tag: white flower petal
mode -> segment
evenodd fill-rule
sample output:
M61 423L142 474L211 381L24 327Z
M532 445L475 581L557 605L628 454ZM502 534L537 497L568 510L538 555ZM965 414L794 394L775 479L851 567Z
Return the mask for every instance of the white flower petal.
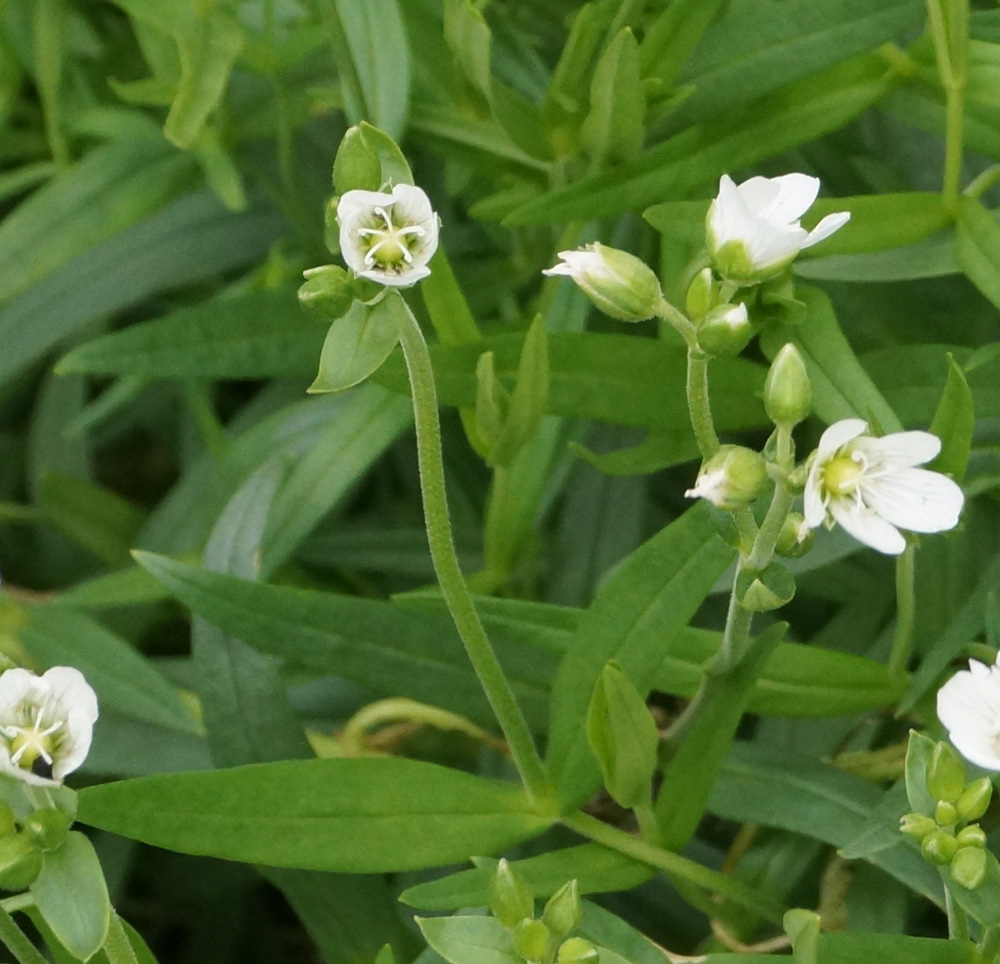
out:
M422 189L410 184L396 184L392 190L392 198L395 203L395 210L401 217L414 223L428 222L436 219L429 197Z
M393 194L356 189L349 191L342 195L338 203L337 214L337 221L342 224L346 221L353 222L370 216L375 207L389 208L396 200Z
M804 504L804 518L807 525L811 528L816 528L822 524L826 515L826 508L823 502L822 487L820 476L821 468L818 459L814 459L809 471L803 494Z
M823 433L820 439L817 451L817 457L819 461L823 461L834 453L849 441L862 434L867 428L867 424L863 419L842 419L828 427Z
M906 541L899 531L888 522L879 517L875 512L858 506L853 499L836 498L830 501L829 510L835 520L839 524L854 538L884 554L897 555L903 552L906 546Z
M828 238L846 224L851 218L850 212L837 212L824 217L808 235L802 246L803 249L810 247Z
M779 188L778 196L769 210L760 215L774 221L789 224L798 221L814 202L819 193L820 183L819 179L800 173L790 173L774 179L777 183Z
M749 212L754 218L769 217L768 213L778 200L781 193L780 179L755 176L741 183L737 188L739 195Z
M64 666L55 666L46 671L41 678L50 688L52 698L58 702L65 713L79 713L81 718L93 724L98 717L98 704L96 694L80 671L72 667Z
M748 245L752 262L758 270L765 271L777 266L782 266L793 260L800 250L807 236L807 231L797 226L791 226L762 221L758 221Z
M710 206L707 221L710 247L719 248L729 241L746 239L754 232L756 222L741 196L735 184L727 174L720 178L719 191L717 197Z
M897 432L880 438L864 438L856 441L854 448L864 452L870 462L878 461L883 466L900 468L916 466L931 461L939 454L941 447L941 440L932 433L920 431Z
M918 468L902 468L885 476L861 483L863 498L870 507L887 521L909 531L931 533L949 530L956 526L964 503L964 494L957 484L942 474Z

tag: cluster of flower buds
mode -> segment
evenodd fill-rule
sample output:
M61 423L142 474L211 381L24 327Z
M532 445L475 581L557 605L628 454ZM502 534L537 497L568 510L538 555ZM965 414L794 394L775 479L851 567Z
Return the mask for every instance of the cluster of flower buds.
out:
M0 889L14 891L23 890L32 884L41 871L45 853L55 849L64 841L71 827L72 818L66 811L52 807L31 811L19 820L10 806L0 799Z
M922 854L927 861L938 866L946 866L953 881L966 889L976 889L986 880L989 870L989 855L985 847L986 835L976 821L985 814L991 800L992 784L988 776L967 783L964 764L957 752L948 743L940 742L935 745L927 766L926 783L928 792L935 801L933 814L910 812L901 818L900 828L903 833L920 843Z
M500 859L491 882L490 908L495 918L511 932L515 952L528 964L599 964L599 956L595 947L587 940L569 935L580 925L582 911L576 879L572 880L559 889L547 902L540 918L535 918L535 905L533 895L525 882L505 859Z

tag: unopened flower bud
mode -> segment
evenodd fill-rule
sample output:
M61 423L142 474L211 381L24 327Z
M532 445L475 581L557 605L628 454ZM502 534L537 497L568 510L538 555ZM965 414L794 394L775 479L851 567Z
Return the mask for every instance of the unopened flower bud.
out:
M565 937L579 925L582 913L577 880L573 879L558 890L550 899L546 905L543 913L542 920L557 938Z
M506 859L502 858L498 863L491 881L489 906L494 916L505 928L512 929L526 918L532 918L534 911L534 898L523 880Z
M514 948L518 955L530 962L536 962L541 961L547 952L550 939L550 932L542 921L530 919L524 919L513 929L513 940Z
M705 353L715 356L734 356L740 353L750 340L753 334L753 326L749 319L745 303L719 305L712 309L698 327L697 336L699 346Z
M705 498L718 508L730 510L749 505L762 490L767 478L766 463L760 454L746 447L734 445L723 445L714 455L703 464L694 487L684 492L687 498Z
M597 307L606 314L621 321L636 322L651 318L657 313L663 301L663 293L656 274L642 261L629 253L597 243L582 248L560 252L562 262L542 273L552 276L570 276Z
M900 818L900 831L915 840L919 842L938 829L937 823L931 818L925 815L916 813L909 813Z
M599 956L595 947L588 941L578 936L567 940L560 946L557 956L558 964L598 964Z
M787 558L798 558L808 552L812 547L815 537L812 529L806 524L803 516L796 512L790 512L786 518L779 533L775 549L778 554Z
M987 860L987 853L983 848L974 846L963 846L958 849L950 863L949 872L953 881L963 887L970 890L978 888L986 879L988 867Z
M921 843L921 850L924 857L931 863L938 865L944 865L950 863L958 848L958 843L955 837L946 831L939 829L926 836Z
M940 801L957 802L966 788L965 766L957 751L946 742L937 742L932 750L927 769L927 788L933 798Z
M336 265L323 265L303 271L306 281L298 290L299 303L311 314L326 322L338 319L344 315L351 306L354 296L352 280L346 270Z
M954 825L957 821L958 817L955 805L946 801L939 801L935 809L935 821L941 827Z
M716 304L718 300L718 284L714 279L712 269L707 267L697 273L691 282L686 292L685 307L689 318L696 322L700 322Z
M967 784L956 804L957 816L963 821L977 820L985 814L989 806L993 790L993 786L989 777L985 776Z
M787 343L777 354L769 370L764 386L764 403L768 416L775 424L793 426L804 420L812 409L812 391L805 365L799 352L793 344Z
M972 824L962 829L957 835L957 839L960 846L986 847L986 835L982 828L977 824Z
M779 563L772 562L761 570L754 570L747 567L741 568L737 577L735 588L737 600L742 607L752 612L767 612L772 611L786 604L795 596L795 579L788 569Z
M43 852L55 849L65 840L72 824L72 818L64 811L52 807L35 811L24 820L24 832Z
M43 860L42 854L26 834L17 834L0 839L0 888L7 890L23 890L33 882L41 871Z

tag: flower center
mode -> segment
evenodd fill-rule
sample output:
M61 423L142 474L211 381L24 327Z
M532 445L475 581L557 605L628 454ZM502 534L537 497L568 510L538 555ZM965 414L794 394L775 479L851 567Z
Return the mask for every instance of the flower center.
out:
M850 456L838 456L827 462L824 468L823 481L826 491L832 495L842 495L854 489L860 477L863 473L863 465Z
M410 249L411 245L424 236L425 230L418 225L396 225L387 210L382 207L374 207L374 214L382 222L382 226L358 228L357 232L368 244L365 260L366 267L372 268L377 264L384 268L397 268L413 263L413 258Z
M31 726L6 725L0 726L0 731L10 742L11 761L14 765L42 776L51 776L55 740L52 735L62 727L62 721L57 721L47 727L43 727L41 711L36 711Z

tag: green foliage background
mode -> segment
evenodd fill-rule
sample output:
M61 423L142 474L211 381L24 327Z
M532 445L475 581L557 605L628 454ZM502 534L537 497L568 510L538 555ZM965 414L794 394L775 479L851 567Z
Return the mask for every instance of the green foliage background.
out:
M957 130L955 88L942 83L921 0L211 0L0 0L0 646L19 663L80 667L102 701L94 748L75 781L115 905L164 961L369 963L388 942L400 961L440 964L412 917L484 906L493 857L507 853L540 898L576 877L587 895L583 933L629 964L665 961L653 944L731 964L764 959L737 949L775 934L784 907L817 907L829 927L818 949L821 964L971 961L971 945L944 941L942 881L895 833L906 727L936 727L932 696L943 673L975 641L1000 646L1000 315L1000 176L1000 9L974 3ZM582 727L595 681L613 657L666 723L695 691L720 637L731 554L706 506L687 508L697 453L684 398L684 346L653 323L625 328L596 313L570 282L541 278L561 250L597 239L637 253L658 269L668 298L681 305L718 177L805 171L822 178L824 196L808 217L850 209L850 225L795 263L800 306L777 305L759 346L712 365L713 411L723 436L760 446L770 430L760 399L768 357L789 338L799 344L813 379L816 415L799 431L804 452L829 422L857 414L884 431L936 424L969 499L961 529L919 547L915 672L902 682L886 672L895 608L892 564L835 531L791 567L798 582L787 633L740 699L718 710L716 736L667 775L668 823L685 855L653 861L599 843L601 831L532 810L496 742L496 723L436 590L423 525L405 366L396 352L368 383L339 394L307 398L327 329L296 303L302 269L332 260L331 164L346 128L365 120L397 140L444 224L432 276L407 298L429 335L441 403L450 502L462 564L532 733L547 750L565 814L584 804L608 826L632 826L605 795ZM528 442L495 471L475 451L476 362L485 350L510 388L530 322L540 314L547 330L549 383L544 416ZM511 964L512 951L481 951L494 924L484 918L458 942L433 923L424 932L449 962ZM972 914L1000 925L1000 894Z

